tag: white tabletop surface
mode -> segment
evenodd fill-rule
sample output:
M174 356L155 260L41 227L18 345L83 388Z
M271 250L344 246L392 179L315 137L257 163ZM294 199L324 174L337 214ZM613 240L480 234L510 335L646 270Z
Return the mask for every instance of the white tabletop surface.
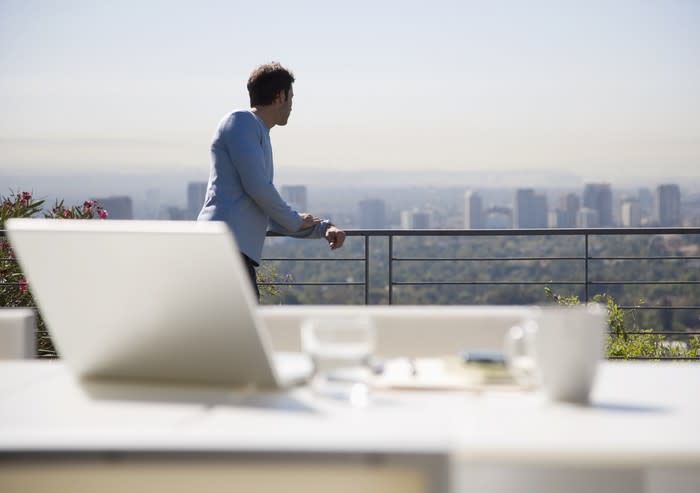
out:
M491 462L634 466L669 465L700 467L700 393L700 365L688 363L603 362L593 391L592 406L578 406L550 403L534 392L377 392L371 405L356 409L344 403L314 396L306 387L275 393L234 392L212 389L156 388L113 385L84 388L77 383L59 361L20 361L0 363L0 452L29 451L187 451L361 452L448 453L454 460Z
M476 401L473 417L479 424L473 430L461 429L457 455L464 460L476 459L536 463L602 466L659 466L663 465L700 466L700 428L696 425L700 410L700 365L692 363L607 362L603 364L597 377L590 406L579 406L560 403L552 404L537 394L514 396L487 395Z

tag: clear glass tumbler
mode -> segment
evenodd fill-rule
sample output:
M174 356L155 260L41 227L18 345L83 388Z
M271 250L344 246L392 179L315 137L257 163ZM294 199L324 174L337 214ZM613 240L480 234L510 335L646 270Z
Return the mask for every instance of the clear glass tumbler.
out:
M302 323L301 332L302 349L310 356L314 366L314 375L311 382L312 389L318 395L348 401L351 405L360 407L368 404L370 395L371 361L375 346L375 330L372 320L366 317L340 318L309 318Z

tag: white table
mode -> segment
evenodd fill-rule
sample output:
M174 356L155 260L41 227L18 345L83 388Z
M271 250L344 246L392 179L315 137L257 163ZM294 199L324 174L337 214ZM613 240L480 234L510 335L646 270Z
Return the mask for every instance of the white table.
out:
M121 471L108 482L116 491L126 489L137 476L139 487L167 476L170 491L193 489L201 479L208 492L253 480L256 491L284 489L288 491L328 491L328 481L333 482L333 491L469 491L529 491L556 491L559 485L568 491L693 491L700 483L700 365L684 363L603 363L590 407L546 403L539 394L522 392L412 392L377 393L374 404L364 409L313 396L305 387L278 393L255 394L211 389L154 388L119 385L80 387L59 361L0 362L0 492L18 483L41 488L65 479L75 492L83 479L86 492L97 484L104 488L104 473Z

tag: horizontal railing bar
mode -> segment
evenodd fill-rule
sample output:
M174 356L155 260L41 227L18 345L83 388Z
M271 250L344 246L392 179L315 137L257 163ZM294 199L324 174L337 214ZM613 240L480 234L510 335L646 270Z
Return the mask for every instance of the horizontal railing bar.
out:
M680 331L661 331L653 332L631 331L627 331L626 334L629 335L690 335L688 336L696 335L700 335L700 331L696 331L687 331L686 332ZM608 332L609 335L614 335L614 332Z
M645 306L623 305L619 305L618 304L619 308L625 309L648 310L664 310L668 309L679 310L700 310L700 306Z
M585 260L586 256L565 256L561 257L461 257L457 258L445 257L394 257L390 260L397 261L434 261L438 262L445 261L500 261L553 260ZM700 260L700 256L685 256L683 257L588 257L588 260ZM365 259L361 257L357 258L335 258L331 257L321 258L282 258L264 257L260 260L267 261L364 261ZM0 257L0 261L10 261L17 262L17 258Z
M634 228L620 228L610 227L608 228L573 228L491 229L350 229L344 230L347 236L558 236L609 235L631 235L672 234L700 234L700 227L656 227ZM267 237L285 237L285 235L276 232L268 231ZM6 236L4 229L0 229L0 237Z
M658 227L636 228L612 228L550 228L514 229L352 229L344 230L347 236L480 236L547 236L622 235L687 234L700 234L700 227ZM283 237L284 235L274 232L267 232L268 237Z
M265 285L288 286L306 286L304 285L313 286L364 286L365 282L258 282L257 285Z
M393 257L391 261L436 261L440 262L445 261L512 261L541 260L585 260L585 256L580 256L578 257L470 257L450 258L446 257L438 258L403 257Z
M579 285L583 286L586 283L582 281L414 281L410 282L406 281L394 281L393 285Z
M546 257L538 256L536 257L457 257L453 258L449 257L392 257L391 261L434 261L438 262L447 261L500 261L553 260L585 260L586 256L574 256ZM700 260L700 256L666 257L660 257L588 257L588 260L598 261L625 260L693 260Z
M264 257L260 260L265 261L292 261L296 262L319 261L327 261L331 262L340 261L347 261L362 262L366 260L363 258L330 258L332 257L324 258L268 258Z
M645 357L639 356L631 357L609 356L608 355L607 359L612 360L643 360L666 361L700 361L700 357Z
M608 257L589 256L589 260L700 260L700 256L651 256L647 257L639 256Z
M700 281L589 281L589 285L700 285Z

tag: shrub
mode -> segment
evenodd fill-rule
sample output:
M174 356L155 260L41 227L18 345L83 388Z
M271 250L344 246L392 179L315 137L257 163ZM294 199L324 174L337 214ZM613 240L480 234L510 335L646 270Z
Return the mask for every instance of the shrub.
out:
M36 307L29 285L20 268L9 241L4 237L0 237L0 307ZM0 196L0 230L4 230L6 221L11 218L33 218L42 212L45 200L35 200L30 192L11 192L9 196ZM86 200L82 205L66 207L63 200L57 200L51 210L44 213L44 218L65 219L92 219L97 218L104 219L108 218L108 212L96 202L92 200ZM56 352L40 313L37 313L37 349L39 357L56 357Z
M688 344L677 344L672 341L668 341L664 335L656 333L651 328L640 328L637 323L634 310L631 315L634 330L628 330L625 319L626 313L618 304L612 296L605 294L593 296L592 301L606 305L610 330L607 340L607 357L612 358L620 358L624 359L637 358L644 358L661 359L665 357L694 358L700 357L700 339L697 335L690 338ZM577 296L563 296L552 292L551 288L545 286L545 296L556 304L567 306L577 305L581 302ZM640 300L640 304L645 302Z

